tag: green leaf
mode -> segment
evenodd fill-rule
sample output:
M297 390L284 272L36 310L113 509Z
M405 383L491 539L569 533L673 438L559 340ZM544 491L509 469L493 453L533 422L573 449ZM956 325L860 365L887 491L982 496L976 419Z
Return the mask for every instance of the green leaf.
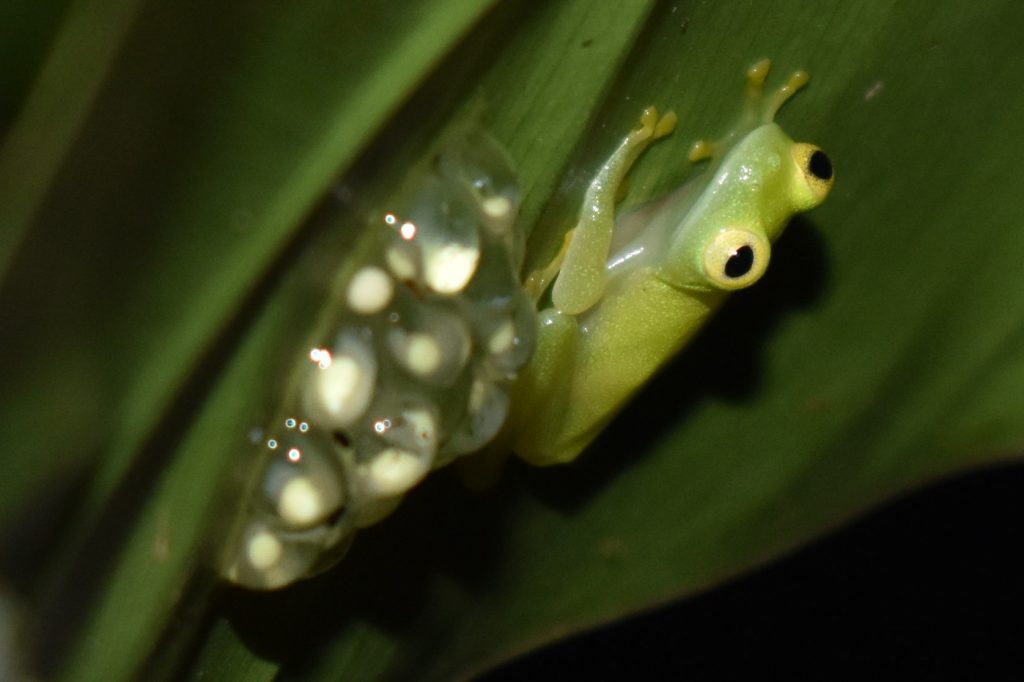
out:
M1024 9L1012 2L718 3L482 2L295 2L280 6L77 1L55 33L39 29L29 62L42 64L25 98L0 152L0 333L5 477L0 484L0 557L4 538L69 489L66 524L39 525L34 542L52 546L32 567L0 565L36 603L35 645L68 680L212 675L220 679L447 679L477 671L542 643L710 586L795 548L894 495L959 470L1019 454L1024 444L1024 299L1015 295L1024 250L1017 153L1024 137L1024 74L1016 34ZM681 126L644 156L631 179L630 204L660 195L694 172L684 160L691 140L720 132L738 105L744 69L763 55L774 58L776 80L797 67L811 71L812 83L780 115L787 132L825 147L838 169L835 189L825 206L794 223L776 246L769 275L753 289L734 296L697 342L667 369L576 464L549 471L512 464L495 490L470 495L449 471L436 474L387 521L361 534L338 570L270 596L217 590L201 564L215 550L231 469L240 466L247 431L274 407L295 351L369 211L385 201L439 138L474 117L506 144L521 173L530 267L549 259L571 221L588 175L648 103L677 111ZM88 48L97 16L116 16L106 51ZM71 85L62 83L67 63L81 64Z

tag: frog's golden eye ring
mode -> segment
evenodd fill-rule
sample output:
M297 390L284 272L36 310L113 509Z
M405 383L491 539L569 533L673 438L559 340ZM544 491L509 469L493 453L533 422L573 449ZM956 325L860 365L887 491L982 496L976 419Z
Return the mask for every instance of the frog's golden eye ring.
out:
M811 193L815 205L821 203L830 191L834 181L834 170L831 160L827 154L817 146L805 143L799 143L794 145L792 154L797 167L802 175Z
M712 284L720 289L733 290L749 287L762 276L767 267L770 256L770 244L765 238L745 229L728 228L720 231L706 248L703 257L703 267L706 275Z

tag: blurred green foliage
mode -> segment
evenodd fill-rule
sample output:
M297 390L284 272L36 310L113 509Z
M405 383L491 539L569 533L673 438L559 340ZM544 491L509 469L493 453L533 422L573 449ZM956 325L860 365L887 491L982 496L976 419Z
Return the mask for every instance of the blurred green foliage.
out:
M0 570L27 605L32 657L49 674L83 680L200 676L210 679L450 679L588 626L712 585L807 541L888 497L963 468L1017 455L1024 444L1024 309L1018 279L1024 257L1019 151L1024 140L1024 62L1015 29L1024 23L1024 7L1015 2L655 2L424 0L162 3L140 0L75 0L4 9L0 168L0 435ZM586 177L647 103L677 110L682 122L673 136L652 148L633 174L628 203L661 195L694 171L684 159L692 139L720 131L735 109L745 67L767 55L781 72L806 67L813 82L779 117L792 136L824 146L837 166L837 186L826 205L790 226L762 283L732 298L696 345L675 362L573 467L535 472L514 464L495 491L474 497L446 471L433 476L391 519L362 535L341 568L272 596L222 591L201 568L215 546L224 477L239 464L246 432L274 400L294 341L316 313L319 285L357 237L367 211L383 202L444 132L474 117L506 144L521 174L530 266L548 259L573 217Z

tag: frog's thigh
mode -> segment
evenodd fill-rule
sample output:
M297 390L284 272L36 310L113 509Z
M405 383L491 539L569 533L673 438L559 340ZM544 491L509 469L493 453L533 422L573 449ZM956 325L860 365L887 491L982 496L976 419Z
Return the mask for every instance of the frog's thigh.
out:
M557 451L551 452L551 444L559 439L567 408L568 395L574 379L579 343L580 329L575 318L551 308L538 313L539 327L537 349L527 370L516 384L513 395L515 416L509 423L513 451L529 463L540 466L562 461Z

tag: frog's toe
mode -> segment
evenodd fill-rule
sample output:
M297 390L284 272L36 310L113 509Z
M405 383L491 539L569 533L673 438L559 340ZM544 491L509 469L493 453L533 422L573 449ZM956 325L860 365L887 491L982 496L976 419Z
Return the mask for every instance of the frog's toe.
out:
M715 156L718 146L716 143L703 139L699 139L693 143L688 154L688 158L691 162L695 162Z
M772 63L770 58L763 58L748 69L746 75L748 84L752 89L761 90L771 68Z
M781 107L801 89L809 82L809 75L806 71L800 70L796 70L789 78L786 82L773 93L767 103L765 111L764 120L767 122L773 121L775 115Z
M638 136L643 139L647 139L656 133L659 117L658 112L656 107L652 105L644 109L640 118L640 126L637 130Z
M663 137L671 133L675 128L678 121L678 117L674 111L670 110L660 117L655 125L654 134L655 139Z

